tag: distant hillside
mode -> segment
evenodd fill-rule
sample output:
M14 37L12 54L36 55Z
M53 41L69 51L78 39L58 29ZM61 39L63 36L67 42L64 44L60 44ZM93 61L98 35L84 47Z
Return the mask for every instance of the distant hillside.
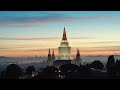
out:
M0 56L0 59L4 58L8 58L10 57Z

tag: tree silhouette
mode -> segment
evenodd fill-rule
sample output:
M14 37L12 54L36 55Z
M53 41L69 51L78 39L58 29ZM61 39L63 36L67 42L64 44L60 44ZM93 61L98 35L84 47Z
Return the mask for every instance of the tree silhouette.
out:
M36 70L34 66L28 66L26 69L26 74L31 74L33 73L31 72Z
M44 71L42 72L58 72L58 68L57 68L53 66L48 66L42 70Z
M78 68L79 66L72 64L64 64L66 65L62 65L59 69L62 71L60 72L76 72L74 71L78 70Z
M14 64L11 64L7 66L6 73L6 78L11 79L18 79L20 75L21 77L22 73L22 70L18 65Z
M119 61L118 58L117 60L116 58L116 65Z
M107 65L106 63L107 72L112 73L116 72L115 71L115 60L113 55L109 56L108 58Z
M80 72L85 73L83 72L87 73L92 71L91 70L88 64L86 65L81 65L78 70Z
M110 55L108 58L108 63L112 65L116 64L115 63L115 60L113 55Z
M116 62L116 72L120 73L120 60Z
M104 65L98 60L96 60L89 65L90 68L99 69L103 69Z
M1 73L1 79L5 79L6 77L6 73L7 72L3 71Z

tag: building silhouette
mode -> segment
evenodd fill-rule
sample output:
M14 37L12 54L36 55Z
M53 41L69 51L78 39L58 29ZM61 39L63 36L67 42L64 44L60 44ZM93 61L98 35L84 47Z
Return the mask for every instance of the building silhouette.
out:
M75 59L71 59L71 47L69 46L69 42L67 40L66 30L64 26L64 29L61 44L60 42L60 47L58 47L58 59L57 60L55 59L54 50L52 52L52 56L49 48L48 55L47 66L54 66L58 68L63 65L66 64L74 64L80 66L82 63L82 59L81 58L79 49L77 49L76 58Z

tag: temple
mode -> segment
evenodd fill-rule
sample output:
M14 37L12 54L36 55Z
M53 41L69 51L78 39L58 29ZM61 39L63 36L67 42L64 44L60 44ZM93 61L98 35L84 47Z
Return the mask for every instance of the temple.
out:
M67 40L66 30L64 26L64 29L61 44L60 42L60 47L58 47L58 59L55 59L54 49L52 52L52 54L51 56L50 49L49 50L48 55L47 66L54 66L58 68L63 65L66 64L74 64L80 66L82 62L82 60L80 56L80 52L79 49L77 49L76 58L74 59L71 58L71 47L69 46L69 42Z

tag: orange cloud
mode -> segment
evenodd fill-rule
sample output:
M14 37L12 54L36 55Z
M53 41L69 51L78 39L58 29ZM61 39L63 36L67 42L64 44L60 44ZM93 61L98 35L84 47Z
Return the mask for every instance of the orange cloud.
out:
M46 38L42 37L40 38L0 38L0 40L40 40L44 41L44 40L48 41L53 40L60 40L62 38L54 37L48 37ZM72 38L68 38L71 39L90 39L95 37L74 37Z
M36 56L34 55L41 56L46 56L47 58L48 53L48 49L33 49L29 50L30 49L26 50L23 50L19 51L21 50L13 51L0 52L0 55L5 56ZM116 55L120 54L120 49L119 51L109 50L101 49L103 50L99 49L87 48L85 49L79 48L80 50L80 54L83 55L109 55L116 54ZM72 50L71 54L75 56L77 52L77 48L72 48ZM58 53L58 48L51 48L51 52L52 54L52 49L54 49L55 54L57 57Z

